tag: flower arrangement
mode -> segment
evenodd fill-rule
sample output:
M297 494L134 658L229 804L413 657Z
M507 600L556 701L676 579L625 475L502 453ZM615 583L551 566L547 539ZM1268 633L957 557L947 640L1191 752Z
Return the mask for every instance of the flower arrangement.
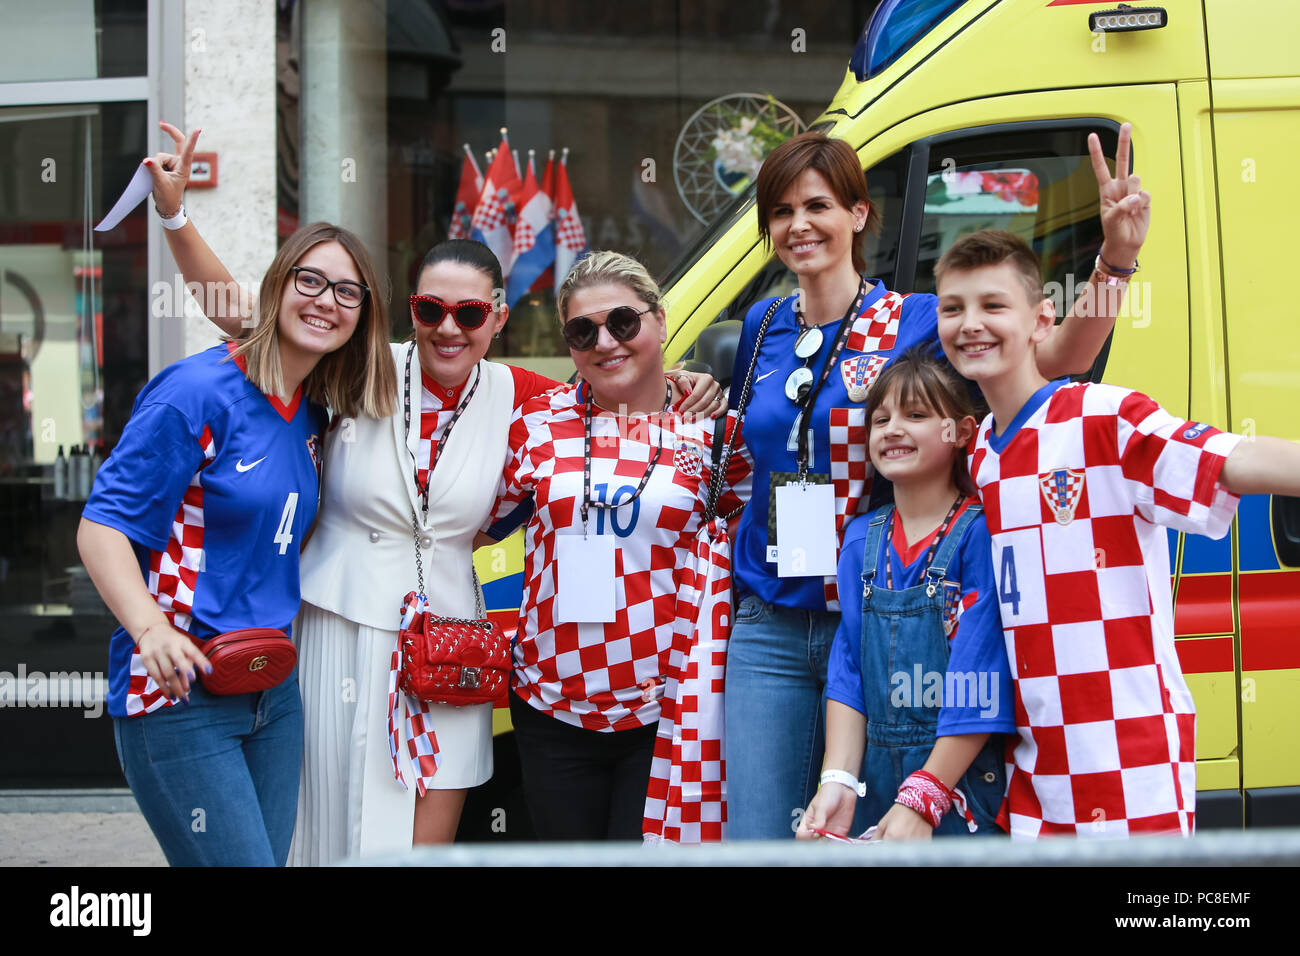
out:
M705 158L713 164L719 183L730 192L737 193L743 190L756 175L766 155L787 137L761 115L745 113L727 106L719 106L714 114L721 128L712 140ZM780 106L769 94L767 101L774 113Z

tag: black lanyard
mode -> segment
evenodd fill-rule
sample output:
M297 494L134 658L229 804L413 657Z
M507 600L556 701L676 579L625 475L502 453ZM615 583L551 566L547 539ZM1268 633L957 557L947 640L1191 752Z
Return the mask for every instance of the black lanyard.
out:
M481 378L481 370L476 363L474 381L468 392L458 405L438 444L423 484L419 477L419 464L410 448L411 416L411 379L412 359L417 348L413 345L409 353L406 368L404 394L404 413L406 446L414 465L414 482L422 502L422 517L427 520L429 487L436 466L445 448L453 427L473 397Z
M798 472L802 480L808 473L808 427L813 408L818 397L847 340L854 321L858 315L867 291L866 279L861 279L857 296L846 312L843 318L827 360L815 385L807 394L803 402L795 402L800 409L798 428Z
M612 510L636 500L643 492L664 448L664 427L661 419L659 426L658 449L650 459L640 482L632 496L617 503L590 501L591 483L591 426L593 401L589 383L587 387L587 400L584 406L584 479L581 515L585 535L590 505L607 510ZM666 413L671 404L671 386L666 384L666 390L664 412Z
M943 522L938 529L930 546L927 551L922 576L927 576L933 559L942 540L946 534L959 508L966 499L966 495L959 493ZM892 546L892 532L894 519L897 512L896 506L890 513L884 532L886 545L885 558L885 566L886 586L888 590L893 590L891 563L889 553ZM933 595L933 583L927 593Z

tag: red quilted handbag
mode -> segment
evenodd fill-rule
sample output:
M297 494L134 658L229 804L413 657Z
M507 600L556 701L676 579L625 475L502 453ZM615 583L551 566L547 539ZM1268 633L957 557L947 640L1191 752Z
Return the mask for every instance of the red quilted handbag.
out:
M276 686L288 677L296 664L297 656L296 649L283 631L269 628L246 628L216 635L206 640L190 637L208 659L213 669L212 673L202 675L201 680L206 690L216 695L235 695L266 690Z
M494 623L485 619L474 620L438 617L425 610L415 614L408 626L400 631L401 663L399 686L404 693L418 699L439 704L468 705L505 700L510 668L510 644ZM411 592L404 603L409 604L417 599L415 592Z

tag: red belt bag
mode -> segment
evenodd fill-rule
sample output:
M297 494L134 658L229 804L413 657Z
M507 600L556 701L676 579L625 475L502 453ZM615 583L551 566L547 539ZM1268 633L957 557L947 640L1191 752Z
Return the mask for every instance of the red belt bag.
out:
M399 686L404 693L419 700L448 705L469 705L505 700L510 669L509 642L494 623L485 619L472 620L438 617L425 610L415 615L409 626L400 631L401 663ZM406 600L416 600L414 593Z
M206 640L190 637L208 659L213 669L212 674L203 674L201 680L206 690L216 695L234 695L267 690L283 682L293 670L297 659L296 649L283 631L269 628L246 628L216 635Z

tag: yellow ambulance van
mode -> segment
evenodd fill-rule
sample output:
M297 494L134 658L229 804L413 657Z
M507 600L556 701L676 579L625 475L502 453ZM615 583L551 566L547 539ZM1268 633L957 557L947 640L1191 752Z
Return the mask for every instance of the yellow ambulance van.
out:
M1249 435L1260 432L1300 441L1300 314L1286 284L1300 263L1285 238L1300 209L1300 56L1291 47L1300 30L1300 6L1291 0L1173 0L1165 6L1074 0L882 0L864 29L841 87L814 125L857 149L886 231L867 245L868 273L896 291L934 291L933 264L957 236L981 228L1007 228L1028 240L1043 259L1045 288L1064 316L1091 270L1101 239L1097 194L1085 138L1094 130L1113 159L1119 125L1131 121L1133 166L1154 198L1151 229L1115 331L1086 378L1134 386L1185 417ZM1300 574L1300 499L1246 496L1227 539L1169 534L1177 649L1197 705L1198 827L1300 825ZM663 279L670 326L666 359L691 359L721 378L729 377L740 320L754 301L794 290L794 278L759 242L751 185ZM522 553L517 546L481 550L475 558L490 608L511 628L522 581ZM498 752L497 795L513 781L509 750ZM507 712L498 711L498 731L509 728Z
M813 126L848 142L858 151L886 230L868 249L868 273L897 291L934 291L933 262L958 235L980 228L1005 228L1024 236L1042 256L1047 289L1064 315L1091 269L1102 233L1085 137L1095 130L1112 158L1120 122L1132 122L1133 164L1153 198L1152 225L1124 311L1088 377L1139 388L1176 413L1234 431L1300 437L1300 322L1287 283L1300 266L1285 236L1300 217L1296 170L1300 149L1300 8L1291 0L1197 0L1128 6L1077 0L883 0L864 30L841 88ZM1198 708L1198 823L1202 828L1300 824L1300 638L1300 499L1245 497L1229 537L1219 541L1170 533L1177 648ZM665 280L670 327L666 358L699 360L721 377L729 373L736 325L752 302L793 289L793 278L758 240L752 186Z

